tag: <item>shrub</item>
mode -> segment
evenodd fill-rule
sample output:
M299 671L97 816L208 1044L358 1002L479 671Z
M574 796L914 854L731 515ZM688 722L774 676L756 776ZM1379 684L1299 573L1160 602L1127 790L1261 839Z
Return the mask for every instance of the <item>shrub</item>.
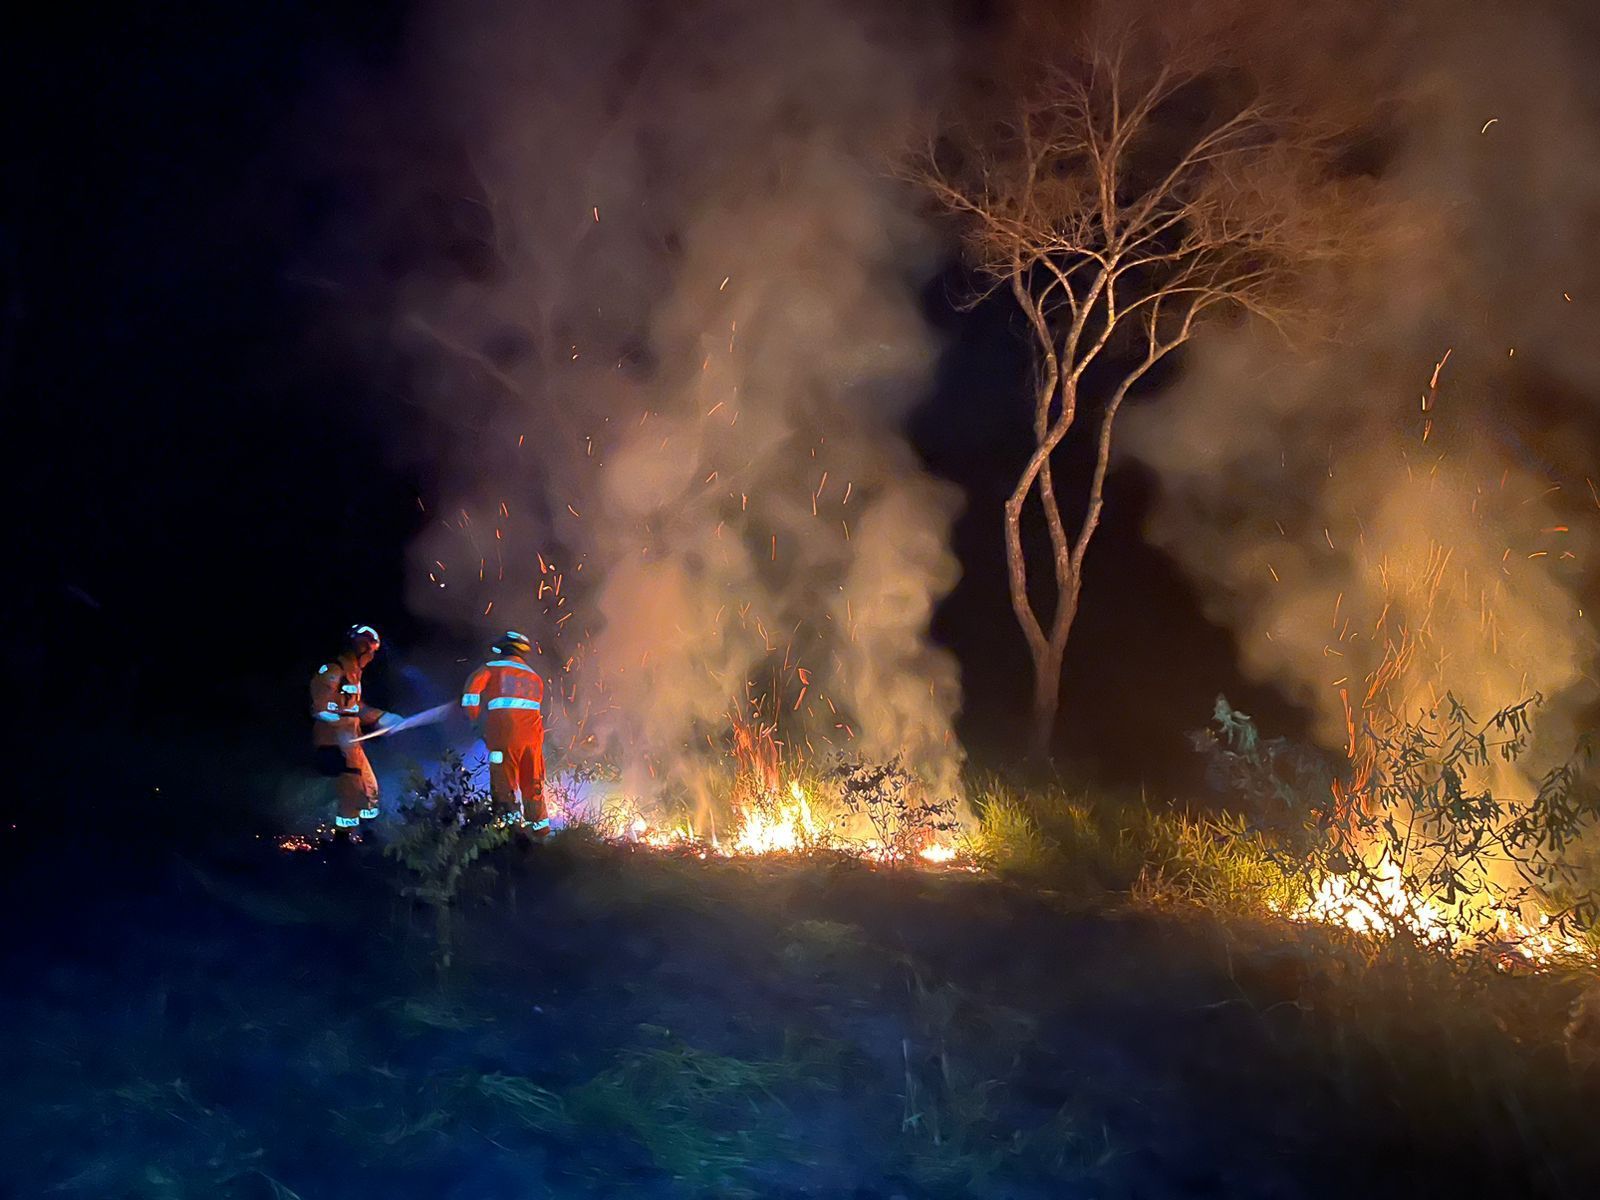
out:
M1293 877L1321 914L1366 932L1455 948L1549 943L1552 936L1569 941L1594 927L1599 899L1574 873L1566 853L1594 824L1598 808L1584 776L1588 746L1538 779L1531 796L1498 795L1491 783L1496 763L1515 766L1528 750L1538 696L1511 706L1480 723L1449 693L1442 704L1386 729L1364 728L1364 751L1343 780L1335 775L1323 787L1312 752L1260 740L1249 717L1231 709L1220 696L1211 730L1192 736L1215 777L1225 781L1250 816L1250 825L1224 832L1237 841L1255 840L1286 878Z
M938 799L929 794L899 756L886 761L871 761L843 756L833 774L842 807L850 816L865 819L892 860L910 859L940 835L955 831L960 827L954 799Z
M410 873L410 881L402 885L402 893L429 906L435 915L437 965L442 972L450 966L453 948L451 912L466 876L484 854L507 843L513 829L495 810L488 790L457 753L449 752L442 758L437 775L430 777L417 769L399 807L386 855L400 861Z
M1187 734L1191 744L1205 761L1207 783L1214 791L1226 795L1257 829L1270 830L1277 838L1299 840L1306 832L1305 813L1330 796L1336 776L1331 761L1320 752L1282 737L1262 740L1251 716L1233 709L1224 695L1218 695L1209 727Z

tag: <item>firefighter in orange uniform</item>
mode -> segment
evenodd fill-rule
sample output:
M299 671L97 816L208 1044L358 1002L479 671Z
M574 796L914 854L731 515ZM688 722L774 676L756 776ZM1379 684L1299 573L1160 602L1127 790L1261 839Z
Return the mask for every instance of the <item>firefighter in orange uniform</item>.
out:
M482 732L488 750L492 800L497 811L520 821L535 838L542 840L549 834L549 823L544 794L545 767L543 749L544 726L542 709L544 689L542 679L526 659L533 649L529 638L515 631L508 631L491 649L493 657L471 675L464 686L460 705L475 724L483 713Z
M377 631L369 625L356 625L347 630L345 648L338 657L320 666L310 682L310 709L313 722L313 761L319 773L333 779L336 804L335 827L346 831L379 816L378 784L364 750L354 739L362 733L391 726L402 720L398 715L365 705L362 696L362 675L382 643Z

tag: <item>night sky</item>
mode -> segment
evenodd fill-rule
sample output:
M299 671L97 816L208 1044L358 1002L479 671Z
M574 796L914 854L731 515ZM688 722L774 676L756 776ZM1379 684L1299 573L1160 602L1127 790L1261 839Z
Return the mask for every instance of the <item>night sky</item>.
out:
M362 201L324 167L337 139L326 131L344 89L384 77L400 48L406 7L292 2L257 10L160 6L86 25L63 18L15 62L21 152L8 176L0 249L6 283L0 383L7 392L6 485L12 490L8 621L1 642L7 677L94 698L120 762L153 778L170 769L172 748L206 742L293 759L303 738L302 680L351 620L377 624L391 647L372 689L401 707L449 692L454 679L420 681L395 667L477 652L406 609L404 548L423 522L415 498L430 491L429 463L413 451L425 416L405 402L405 381L378 347L351 337L341 298L320 273L342 214ZM1283 699L1241 682L1229 633L1206 620L1181 571L1141 538L1155 481L1134 467L1116 472L1068 662L1061 755L1107 782L1169 788L1192 778L1181 732L1203 722L1219 689L1291 733L1301 720ZM1011 751L1027 701L1027 659L1002 592L999 503L1026 448L1026 351L1011 307L996 300L965 312L954 262L925 290L925 308L945 341L934 388L912 422L914 444L933 472L960 485L967 503L954 535L965 578L936 614L935 636L959 655L967 699L959 728L978 759ZM79 739L53 703L30 709L29 745L44 759Z

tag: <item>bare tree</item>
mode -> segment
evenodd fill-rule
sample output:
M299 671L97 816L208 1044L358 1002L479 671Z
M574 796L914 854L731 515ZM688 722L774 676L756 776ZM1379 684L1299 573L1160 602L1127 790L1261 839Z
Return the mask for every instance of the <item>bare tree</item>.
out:
M1279 325L1295 313L1301 275L1339 243L1324 185L1330 139L1207 49L1214 41L1152 47L1127 29L1082 34L1073 48L1001 95L990 117L947 129L915 162L910 176L959 222L964 250L984 286L975 300L1007 288L1027 320L1036 366L1032 398L1034 447L1003 510L1010 602L1027 642L1034 669L1032 749L1045 754L1057 719L1063 658L1078 607L1086 554L1101 519L1116 416L1137 385L1216 313L1249 314ZM1090 476L1060 493L1052 458L1086 410L1097 416ZM1029 563L1023 535L1024 512L1034 498L1042 505L1050 563ZM1033 587L1030 573L1049 569L1053 588ZM1085 377L1092 367L1101 395L1085 396Z

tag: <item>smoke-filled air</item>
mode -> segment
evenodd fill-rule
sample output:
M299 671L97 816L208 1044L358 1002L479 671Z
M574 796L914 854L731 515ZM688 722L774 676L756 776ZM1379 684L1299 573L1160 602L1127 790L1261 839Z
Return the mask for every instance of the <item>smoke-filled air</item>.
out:
M901 756L931 789L951 794L961 756L950 730L960 693L953 657L927 641L931 612L958 574L946 537L958 501L921 470L900 429L927 387L935 349L917 301L937 251L906 189L887 168L930 96L943 48L920 27L884 17L870 4L743 5L711 1L652 8L607 0L594 5L494 5L469 24L453 9L416 42L416 65L468 156L482 255L476 271L409 280L396 328L421 376L420 392L454 425L469 411L477 423L447 463L432 526L412 550L417 603L465 628L526 627L553 682L552 753L571 764L608 759L636 794L675 790L702 805L707 766L721 766L736 727L773 742L784 759Z
M1354 754L1364 720L1400 721L1441 703L1447 690L1476 715L1542 693L1547 753L1565 754L1582 711L1596 696L1592 561L1595 461L1580 424L1600 368L1591 331L1598 312L1589 215L1600 198L1600 97L1574 55L1588 15L1575 7L1471 5L1387 15L1341 43L1353 104L1370 95L1389 99L1371 114L1372 195L1360 260L1334 280L1340 325L1291 342L1258 325L1213 331L1194 346L1181 377L1159 403L1128 421L1129 447L1159 472L1165 496L1149 531L1200 583L1213 613L1235 628L1246 669L1287 689L1314 711L1319 739Z

